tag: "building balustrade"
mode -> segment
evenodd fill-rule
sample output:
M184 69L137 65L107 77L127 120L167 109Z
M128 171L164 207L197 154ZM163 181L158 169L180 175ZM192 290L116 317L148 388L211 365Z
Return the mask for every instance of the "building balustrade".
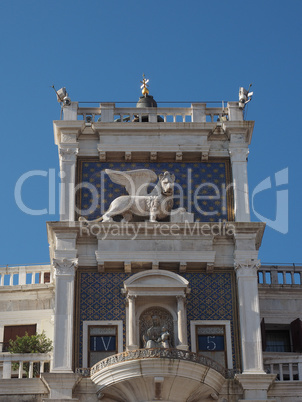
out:
M0 267L0 287L7 286L28 285L45 284L49 284L53 281L52 274L50 265L39 265L35 266L29 266L7 267Z
M156 108L116 107L114 103L109 103L102 104L98 107L78 107L77 102L72 112L65 112L69 108L64 108L64 116L64 120L83 120L87 123L100 122L121 122L125 123L130 122L152 122L175 123L208 122L212 122L232 120L243 120L242 115L242 111L237 106L238 112L235 116L230 110L229 106L224 106L223 101L221 107L207 107L206 103L200 103L192 104L191 107L164 107Z
M264 368L267 374L277 374L276 381L302 381L302 355L296 355L291 354L291 355L280 356L280 354L277 356L268 353L264 353Z
M302 266L298 266L294 265L290 266L271 265L269 266L263 265L258 271L258 284L266 286L278 286L282 285L301 286L302 284Z
M112 365L127 361L154 358L159 358L175 360L182 360L203 365L213 369L221 374L226 378L233 378L236 373L238 373L238 370L231 370L227 369L215 361L205 356L195 353L179 349L149 348L151 349L138 349L117 354L109 357L95 364L90 370L90 375L92 376L99 371ZM78 369L76 374L80 374L87 376L89 369Z
M4 379L21 378L32 378L38 376L42 373L49 371L50 366L52 357L51 353L43 354L36 353L30 354L22 354L0 353L0 378ZM17 369L13 366L16 364L17 365Z

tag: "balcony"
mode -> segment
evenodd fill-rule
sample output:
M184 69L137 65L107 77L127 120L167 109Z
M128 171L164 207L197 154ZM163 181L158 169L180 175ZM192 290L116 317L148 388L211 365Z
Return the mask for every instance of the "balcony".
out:
M286 353L282 353L282 355L274 353L270 353L264 352L264 367L265 371L269 374L277 374L276 381L302 381L302 354Z
M91 380L98 386L98 396L108 393L113 396L122 396L127 400L153 400L152 398L165 400L182 401L194 396L201 395L205 398L219 395L219 391L227 378L233 378L235 371L226 369L218 363L204 356L183 350L177 349L169 349L155 348L153 349L141 349L120 353L109 357L99 362L90 369L81 369L77 370L77 374L82 374L82 376L90 376ZM137 394L134 399L133 393L131 398L131 392Z

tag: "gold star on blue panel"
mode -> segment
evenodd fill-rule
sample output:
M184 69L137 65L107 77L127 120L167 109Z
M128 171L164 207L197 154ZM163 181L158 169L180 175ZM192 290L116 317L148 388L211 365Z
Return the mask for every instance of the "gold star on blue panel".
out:
M79 272L79 279L80 286L79 297L79 310L80 326L79 330L80 334L79 344L80 368L82 364L83 332L82 324L84 320L92 321L107 320L123 320L124 346L125 348L125 320L126 316L125 301L124 297L121 292L121 288L123 288L123 282L132 274L120 273L105 273L101 275L96 272ZM231 324L231 330L232 344L234 367L236 367L235 357L234 324L234 302L233 285L234 277L231 272L220 272L209 275L205 273L186 273L181 275L190 282L191 292L187 299L187 324L190 346L190 320L230 320Z
M125 188L121 185L112 182L109 177L105 172L105 168L120 171L126 171L138 169L151 169L158 175L166 171L175 174L176 180L175 195L173 209L180 207L184 207L194 214L194 220L204 221L202 222L217 221L224 219L228 219L227 212L228 208L222 208L223 202L217 203L218 200L222 201L225 194L227 171L227 162L188 163L170 162L157 163L131 162L106 162L102 163L95 161L86 161L81 163L80 171L81 181L89 184L80 190L80 199L78 207L81 212L80 215L85 216L89 221L97 218L104 214L114 199L122 195L127 195ZM102 201L100 202L94 192L97 192ZM102 205L93 210L92 205ZM207 213L215 210L215 214L208 215ZM88 209L90 213L87 216L86 212ZM91 200L87 206L87 199ZM106 199L104 199L107 190ZM117 217L113 219L120 220Z

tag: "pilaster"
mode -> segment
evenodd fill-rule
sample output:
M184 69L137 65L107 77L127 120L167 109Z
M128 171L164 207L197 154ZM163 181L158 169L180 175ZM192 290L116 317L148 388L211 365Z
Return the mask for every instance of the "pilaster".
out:
M128 295L127 297L129 313L129 344L127 348L129 350L134 350L138 348L137 344L136 343L136 317L135 300L136 296L134 295Z
M186 296L176 296L177 300L177 314L178 322L177 320L178 326L178 339L179 343L177 346L178 349L183 349L188 350L187 330L186 321L185 297Z
M234 201L235 221L244 222L250 222L250 218L249 197L248 188L247 165L247 158L249 151L245 144L235 143L234 144L230 143L229 152L231 160L232 168L233 187L234 195Z
M55 314L54 337L53 367L51 372L68 373L72 373L72 357L73 335L73 323L74 301L74 278L78 262L77 258L71 259L61 259L53 258L53 266L55 270L56 289L55 296Z
M60 166L61 183L60 206L60 221L74 221L75 215L75 185L76 163L78 151L78 143L61 143L59 148Z
M80 376L73 373L67 374L68 373L61 374L63 373L43 373L41 376L42 381L47 387L50 391L49 398L43 400L43 402L60 401L78 401L78 398L72 398L73 390L82 378Z
M260 266L260 261L256 259L257 252L245 251L246 252L240 251L235 251L235 255L234 264L236 273L238 290L241 339L242 365L244 374L264 374L260 325L260 315L258 291L257 271Z
M250 402L254 402L267 401L274 402L276 399L268 399L267 393L273 383L275 379L276 375L260 374L261 375L253 374L237 374L234 379L239 382L243 389L244 399L240 399L239 402L247 400Z

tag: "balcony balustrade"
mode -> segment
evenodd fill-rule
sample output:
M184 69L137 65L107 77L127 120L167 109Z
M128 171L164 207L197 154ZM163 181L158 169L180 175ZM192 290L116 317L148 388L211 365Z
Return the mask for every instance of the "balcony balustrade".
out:
M272 374L277 374L276 381L302 381L302 355L294 354L286 354L278 355L270 353L264 353L264 368L267 373Z
M40 374L45 372L46 364L50 367L52 356L50 353L44 354L32 353L34 354L22 354L0 353L0 378L4 379L23 378L23 377L32 378L35 376L39 376ZM18 366L18 369L14 371L14 367L15 362ZM28 364L28 370L24 370L26 364Z
M233 378L235 374L239 372L238 370L231 370L227 369L215 361L205 356L195 353L183 350L177 349L152 348L150 349L139 349L120 353L109 357L95 364L91 369L87 368L80 368L76 370L76 373L85 377L94 375L99 371L116 364L133 360L151 359L161 359L180 360L200 364L218 372L226 378Z

